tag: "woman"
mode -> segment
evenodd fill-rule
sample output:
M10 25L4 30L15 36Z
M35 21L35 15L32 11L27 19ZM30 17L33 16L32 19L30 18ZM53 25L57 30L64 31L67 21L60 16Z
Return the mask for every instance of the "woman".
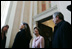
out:
M6 25L2 27L1 34L1 48L5 48L6 40L6 34L9 28L9 25Z
M23 23L20 28L20 30L17 34L12 48L29 48L29 44L32 37L30 33L30 29L27 23Z
M33 41L32 48L44 48L44 38L39 34L40 32L39 28L37 27L34 28L34 33L36 36L36 37Z

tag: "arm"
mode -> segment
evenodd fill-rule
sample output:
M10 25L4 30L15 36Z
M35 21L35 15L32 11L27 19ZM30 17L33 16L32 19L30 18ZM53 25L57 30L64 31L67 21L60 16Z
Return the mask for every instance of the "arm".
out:
M40 48L44 48L44 38L41 38L40 44Z

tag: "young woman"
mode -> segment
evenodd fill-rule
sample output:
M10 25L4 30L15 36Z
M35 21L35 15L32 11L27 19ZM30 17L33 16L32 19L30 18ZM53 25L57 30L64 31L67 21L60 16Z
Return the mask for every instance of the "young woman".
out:
M40 29L37 27L34 28L34 33L36 36L36 37L33 41L32 48L44 48L44 38L38 33L40 33Z
M6 40L6 34L9 28L9 25L6 25L2 27L1 34L1 48L5 48Z

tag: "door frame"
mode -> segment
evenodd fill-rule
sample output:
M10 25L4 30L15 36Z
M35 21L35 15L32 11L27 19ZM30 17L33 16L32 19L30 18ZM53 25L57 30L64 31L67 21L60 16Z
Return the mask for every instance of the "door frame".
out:
M53 15L53 13L57 12L58 10L57 6L55 6L51 8L37 15L33 17L33 28L37 26L38 25L38 21L39 21L43 19L47 18Z

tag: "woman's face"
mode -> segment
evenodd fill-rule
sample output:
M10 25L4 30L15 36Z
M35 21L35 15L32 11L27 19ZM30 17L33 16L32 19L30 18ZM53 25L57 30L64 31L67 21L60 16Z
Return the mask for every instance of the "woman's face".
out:
M39 32L36 28L34 31L35 35L39 34Z
M5 32L7 32L8 28L9 27L4 27L3 30Z

